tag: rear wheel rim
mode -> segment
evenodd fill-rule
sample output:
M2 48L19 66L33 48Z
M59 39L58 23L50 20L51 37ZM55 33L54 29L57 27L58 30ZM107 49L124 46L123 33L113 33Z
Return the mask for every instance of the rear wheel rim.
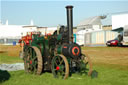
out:
M40 51L37 47L33 46L31 47L29 47L25 53L24 62L25 70L27 73L38 74L38 75L41 74L43 66L42 64L43 64L42 56L41 55Z
M85 55L82 56L83 60L83 61L85 64L88 76L91 76L93 70L92 69L93 65L92 67L92 63L90 58L86 53L86 57Z

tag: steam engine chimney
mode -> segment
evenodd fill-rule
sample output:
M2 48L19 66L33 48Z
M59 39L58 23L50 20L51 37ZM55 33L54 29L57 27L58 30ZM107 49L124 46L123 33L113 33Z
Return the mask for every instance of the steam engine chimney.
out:
M73 6L66 6L67 12L67 26L69 34L69 44L73 43L73 18L72 14L73 10L72 11Z

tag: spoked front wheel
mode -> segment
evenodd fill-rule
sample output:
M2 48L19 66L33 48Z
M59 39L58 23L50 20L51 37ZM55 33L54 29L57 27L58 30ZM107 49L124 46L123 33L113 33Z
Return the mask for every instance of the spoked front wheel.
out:
M65 56L63 55L58 55L54 56L54 57L52 61L52 72L55 78L60 78L64 79L68 78L69 74L69 65L67 60Z

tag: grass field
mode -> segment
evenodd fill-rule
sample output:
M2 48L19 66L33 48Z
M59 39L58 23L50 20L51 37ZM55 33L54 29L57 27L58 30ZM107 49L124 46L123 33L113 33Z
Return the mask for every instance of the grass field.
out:
M21 47L19 46L8 46L0 45L0 64L3 63L10 63L23 62L19 57L19 52L21 49Z
M27 74L23 71L16 71L8 72L10 76L8 80L7 80L2 83L0 83L0 85L128 85L128 48L110 47L82 47L83 52L84 54L88 54L90 56L93 63L93 70L94 68L97 72L98 70L98 78L91 79L91 78L85 75L83 75L73 74L72 76L65 80L53 78L53 77L52 73L47 73L49 72L44 73L41 75L40 76L36 75ZM20 49L20 47L16 46L17 47L9 46L1 46L0 49L0 51L7 51L4 53L0 53L0 63L11 63L22 62L22 61L18 56L18 52ZM1 76L3 72L1 72L0 74ZM5 77L6 77L4 74L2 75Z

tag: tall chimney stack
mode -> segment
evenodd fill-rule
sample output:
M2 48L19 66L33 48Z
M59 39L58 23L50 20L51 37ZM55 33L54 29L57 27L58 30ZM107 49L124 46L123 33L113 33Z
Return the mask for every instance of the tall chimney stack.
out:
M72 14L73 10L73 6L69 5L71 6L66 6L67 12L67 26L69 34L69 44L73 43L73 12Z

